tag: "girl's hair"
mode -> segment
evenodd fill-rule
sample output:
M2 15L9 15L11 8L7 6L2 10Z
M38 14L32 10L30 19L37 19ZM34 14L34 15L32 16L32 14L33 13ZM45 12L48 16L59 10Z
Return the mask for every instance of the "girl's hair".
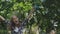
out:
M16 16L15 15L13 16L11 17L10 21L11 29L14 29L15 27L15 23L13 22L13 18L15 16L16 17L19 18ZM16 25L19 27L20 25L21 24Z

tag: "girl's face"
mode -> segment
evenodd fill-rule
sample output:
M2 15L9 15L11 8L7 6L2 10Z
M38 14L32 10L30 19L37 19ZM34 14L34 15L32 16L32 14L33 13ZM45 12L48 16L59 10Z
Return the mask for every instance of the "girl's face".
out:
M17 24L19 24L19 20L18 20L17 16L13 16L12 18L14 23Z
M51 34L55 34L57 32L53 30L49 33Z

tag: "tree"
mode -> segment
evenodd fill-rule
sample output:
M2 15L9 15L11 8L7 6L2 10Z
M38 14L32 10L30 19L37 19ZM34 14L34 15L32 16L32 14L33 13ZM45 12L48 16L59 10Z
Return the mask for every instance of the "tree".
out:
M10 19L11 16L15 14L16 15L18 16L20 20L24 20L24 18L28 16L29 13L32 8L32 6L35 7L36 11L35 9L34 14L32 18L27 24L28 25L26 25L28 29L32 29L31 28L35 23L37 27L38 25L39 29L40 29L44 32L45 32L49 33L51 30L56 28L58 30L56 31L60 31L60 22L59 24L60 20L60 14L59 16L60 12L60 3L59 5L60 1L60 0L0 0L0 16L1 14L4 18L9 19ZM56 27L56 23L58 26Z

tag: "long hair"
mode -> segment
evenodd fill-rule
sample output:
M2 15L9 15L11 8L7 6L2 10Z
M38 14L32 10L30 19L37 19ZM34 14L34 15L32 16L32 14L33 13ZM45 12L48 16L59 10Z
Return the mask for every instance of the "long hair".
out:
M11 27L12 31L15 27L16 26L14 22L13 21L13 16L12 16L10 21L11 25ZM17 26L18 28L20 26L20 22ZM18 18L17 15L16 17ZM15 16L15 15L14 14L14 16Z

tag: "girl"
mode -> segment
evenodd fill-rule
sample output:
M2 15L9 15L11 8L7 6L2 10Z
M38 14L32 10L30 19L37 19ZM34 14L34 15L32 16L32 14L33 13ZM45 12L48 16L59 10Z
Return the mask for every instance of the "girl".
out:
M10 21L7 25L8 27L7 28L8 30L8 34L22 34L22 31L25 25L26 25L26 21L27 23L29 19L28 18L30 17L28 17L21 23L18 18L18 17L14 15L15 16L12 16ZM0 17L0 22L3 21L6 23L7 22L1 15Z
M22 34L22 31L23 27L27 24L25 24L28 20L29 19L24 20L23 23L20 22L17 16L12 16L10 23L8 26L9 26L8 29L9 30L8 33L11 34L9 33L14 34Z
M22 34L22 30L28 21L29 20L31 19L34 11L35 10L33 6L33 8L27 17L27 19L26 17L22 23L19 21L18 17L14 15L14 16L11 17L10 23L9 23L7 28L8 30L8 34ZM3 17L1 18L0 16L0 23L2 19L4 21L7 22Z

